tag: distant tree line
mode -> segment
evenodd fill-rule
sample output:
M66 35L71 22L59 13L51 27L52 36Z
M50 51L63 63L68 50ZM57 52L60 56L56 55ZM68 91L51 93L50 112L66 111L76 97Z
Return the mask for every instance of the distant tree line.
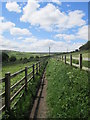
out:
M10 62L8 61L13 62L15 62L17 60L15 56L8 57L10 56L6 53L4 52L2 52L2 61L5 62Z
M12 62L19 61L25 63L32 61L36 61L41 60L39 59L44 57L35 56L34 58L34 56L30 56L29 58L24 57L23 59L22 57L19 59L17 59L16 56L13 55L9 57L9 55L7 53L3 52L2 53L2 62Z

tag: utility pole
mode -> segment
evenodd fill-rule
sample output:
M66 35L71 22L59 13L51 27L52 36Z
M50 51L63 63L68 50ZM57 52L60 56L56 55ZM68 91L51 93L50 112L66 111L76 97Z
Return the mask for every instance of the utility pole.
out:
M49 47L49 58L50 56L50 45Z

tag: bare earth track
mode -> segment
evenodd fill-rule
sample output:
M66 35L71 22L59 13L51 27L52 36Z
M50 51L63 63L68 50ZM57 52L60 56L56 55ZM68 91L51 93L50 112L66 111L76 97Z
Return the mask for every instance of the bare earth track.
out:
M44 72L40 87L36 98L31 112L29 119L32 120L30 119L35 119L35 120L39 118L47 118L47 110L46 97L47 81L45 77L45 72Z

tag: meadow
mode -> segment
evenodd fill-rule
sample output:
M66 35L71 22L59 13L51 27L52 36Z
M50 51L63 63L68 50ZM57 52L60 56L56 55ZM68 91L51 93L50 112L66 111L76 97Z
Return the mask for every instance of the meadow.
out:
M66 65L62 62L56 59L52 58L49 62L49 63L46 69L46 77L48 81L47 94L47 104L49 109L48 116L50 118L68 118L66 119L73 118L87 118L88 116L88 95L89 91L88 80L88 73L84 71L77 68L77 69L68 65Z
M85 71L81 70L77 68L71 67L70 65L66 65L56 57L57 58L51 58L48 63L48 65L46 69L46 77L48 81L47 96L47 102L49 110L48 114L48 118L86 118L88 115L88 95L89 91L88 80L88 73ZM40 73L36 76L35 77L35 81L31 80L28 85L28 90L26 94L24 90L22 90L22 91L15 99L11 104L12 109L11 114L10 116L6 115L5 114L3 119L9 120L14 118L18 120L19 119L23 119L21 120L27 119L28 116L30 112L31 107L33 104L33 100L35 96L37 87L38 87L43 71L44 64L41 69ZM31 55L32 56L38 55L39 57L41 56L45 56L48 54L39 54L23 53L12 51L13 52L9 51L8 52L9 57L13 55L16 56L17 60L16 62L10 62L2 64L2 77L5 77L5 73L8 72L9 72L12 74L20 70L25 69L25 67L30 66L36 63L37 61L38 60L24 62L18 60L22 57L23 58L27 57L25 58L29 59ZM11 86L15 84L17 82L23 77L25 76L25 72L22 73L11 79ZM16 87L15 90L11 91L11 97L25 82L24 80L23 82L19 84L20 85ZM88 58L88 51L84 51L86 52L82 52L84 57ZM78 57L80 53L81 52L77 52L72 54L74 57ZM83 60L83 65L87 67L90 62L84 61ZM3 82L0 87L2 86L2 93L5 89L5 85ZM79 64L79 61L77 60L73 60L73 63ZM19 100L18 104L14 108L14 103ZM28 70L28 74L32 71L32 67ZM4 105L4 103L5 99L3 97L2 101ZM20 98L20 97L23 93L23 99ZM67 60L69 61L68 57ZM70 55L69 53L68 56Z
M11 119L20 120L24 120L29 119L30 111L33 105L35 97L36 97L37 91L39 87L41 78L43 73L44 68L46 64L46 62L44 62L41 67L40 72L39 71L38 75L35 75L35 79L33 81L33 79L28 83L27 92L26 92L23 90L21 94L24 94L22 95L24 96L20 97L21 96L19 93L18 98L16 98L14 102L17 101L18 101L16 105L14 106L12 106L11 112L8 114L4 114L3 112L3 115L2 120L13 120Z
M2 61L2 72L0 72L1 74L1 78L4 78L5 77L5 73L10 72L11 74L11 75L21 70L25 69L25 67L27 67L31 66L37 62L37 61L42 59L42 58L40 59L36 59L35 56L39 56L40 58L40 55L41 54L36 54L38 53L34 54L27 53L12 51L3 51L7 53L9 57L14 56L16 57L16 61L14 62L9 62L11 61L5 62ZM21 73L15 77L10 79L10 85L11 87L25 76L25 71ZM19 84L19 85L14 88L14 89L15 90L11 89L10 96L12 97L17 91L18 90L25 84L25 80L23 81ZM16 103L20 98L24 92L24 90L22 90L16 97L12 102L11 104L11 108L13 108ZM0 84L0 89L1 87L3 93L5 90L5 82L4 82ZM33 90L31 90L35 92L36 88L36 87L34 85L33 87L35 87L35 88L32 88L32 86L32 82L30 82L29 85ZM6 104L5 103L5 97L2 97L2 105ZM32 66L29 70L28 68L27 74L29 74L33 69L33 68ZM41 74L38 79L36 76L37 80L38 81L34 84L38 84L37 82L41 81L40 80L40 78ZM35 58L32 60L28 59L31 57L29 56L33 56ZM28 58L24 61L25 60L20 61L20 58ZM30 74L28 77L28 80L31 76ZM42 54L41 56L43 56L47 54ZM29 98L31 98L32 97L30 94ZM35 68L36 70L36 66L35 64ZM29 95L29 92L28 93Z
M70 61L70 54L72 54L72 62L79 65L79 55L82 54L82 60L83 58L82 62L82 66L85 67L89 67L90 69L90 61L87 60L90 59L90 50L84 50L86 51L82 51L70 53L66 54L66 59L69 63ZM74 59L75 58L77 59ZM86 59L86 60L85 61L85 59Z
M25 52L14 51L4 50L3 52L7 53L9 56L9 57L14 56L16 56L17 60L21 59L19 58L27 58L27 59L31 57L32 55L33 57L37 56L41 57L42 56L46 56L48 54L44 53L37 53Z
M39 73L36 76L35 74L35 78L34 80L32 79L29 81L27 89L27 93L24 88L16 97L12 102L10 106L11 106L11 113L10 111L9 116L8 114L4 114L4 111L3 114L3 120L18 119L18 120L20 119L24 120L28 118L29 118L30 111L33 104L34 99L38 88L40 84L40 80L42 76L45 64L46 64L45 60L44 62L42 62L40 66L41 66ZM10 72L12 74L20 70L25 69L26 65L28 67L36 63L38 61L32 61L34 62L20 63L15 63L7 64L2 67L2 74L4 78L4 74L7 72ZM25 72L24 72L22 73L21 73L14 78L10 80L11 85L10 86L14 85L17 82L22 79L22 77L26 76L25 75ZM13 91L11 90L10 94L11 98L20 87L21 89L21 86L26 82L24 81L22 82L17 86L15 88ZM2 83L2 91L6 90L5 89L5 85L6 84ZM29 74L33 69L32 67L28 70L27 74ZM2 104L4 104L5 98L2 98ZM32 75L29 75L28 78L29 79ZM36 65L35 68L36 70ZM22 96L24 97L21 97Z

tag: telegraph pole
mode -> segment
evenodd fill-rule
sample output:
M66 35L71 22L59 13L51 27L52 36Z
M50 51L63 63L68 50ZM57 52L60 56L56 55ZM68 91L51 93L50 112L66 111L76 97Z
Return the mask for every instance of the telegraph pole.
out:
M49 58L50 56L50 45L49 47Z

